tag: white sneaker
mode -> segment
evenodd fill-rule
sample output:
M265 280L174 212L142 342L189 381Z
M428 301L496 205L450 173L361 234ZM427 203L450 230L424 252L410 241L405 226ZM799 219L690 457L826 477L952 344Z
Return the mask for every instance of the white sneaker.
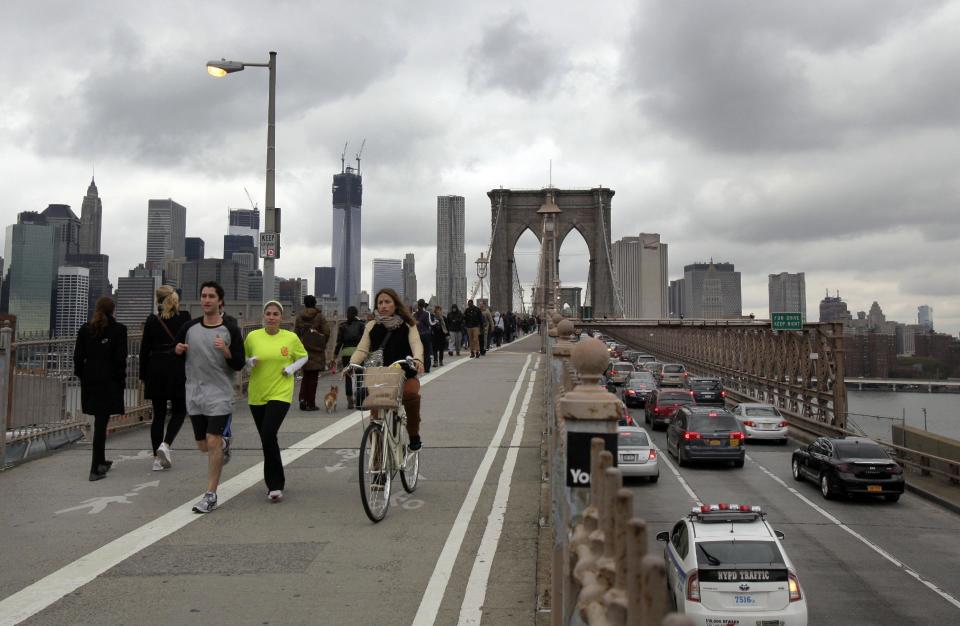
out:
M275 503L279 502L283 499L283 495L281 490L273 490L268 493L268 500Z
M157 448L157 458L162 465L163 469L169 469L172 465L172 460L170 448L166 442L164 442Z
M163 471L166 469L159 458L155 458L153 462L152 471Z

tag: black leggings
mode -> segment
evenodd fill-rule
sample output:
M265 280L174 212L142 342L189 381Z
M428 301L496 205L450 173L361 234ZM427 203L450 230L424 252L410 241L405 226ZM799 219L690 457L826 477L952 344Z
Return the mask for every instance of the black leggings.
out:
M106 464L105 451L105 445L107 425L109 420L109 415L96 415L94 419L93 438L91 472L97 472L100 465Z
M171 417L166 429L166 437L164 437L164 429L167 411L168 398L152 398L153 410L153 420L151 426L151 435L153 454L156 455L158 447L164 442L171 447L184 422L186 414L185 399L181 398L170 399L172 406Z
M264 405L249 405L261 440L264 457L264 480L269 491L285 489L285 477L277 435L291 403L274 400L270 400Z

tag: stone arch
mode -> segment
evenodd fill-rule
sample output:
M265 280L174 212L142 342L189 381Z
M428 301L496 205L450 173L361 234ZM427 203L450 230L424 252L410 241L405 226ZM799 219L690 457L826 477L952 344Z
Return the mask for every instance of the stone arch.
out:
M521 234L528 228L541 240L542 218L537 212L546 200L548 192L553 194L555 203L562 212L558 215L557 251L571 230L576 228L587 244L589 255L588 279L594 316L615 316L612 268L610 253L611 242L610 221L611 202L614 190L599 187L594 189L566 190L553 188L534 190L495 189L487 193L491 203L491 255L490 266L491 306L503 311L514 309L512 284L514 272L514 248Z

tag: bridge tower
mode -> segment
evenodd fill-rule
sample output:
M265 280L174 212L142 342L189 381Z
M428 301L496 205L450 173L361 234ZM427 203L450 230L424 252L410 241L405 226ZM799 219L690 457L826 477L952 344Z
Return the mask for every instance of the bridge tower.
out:
M595 317L621 317L612 268L610 218L613 190L601 187L589 189L562 189L548 187L532 190L493 189L487 194L491 201L490 287L492 308L499 311L515 310L512 281L515 275L515 246L523 232L529 229L543 245L544 214L539 212L543 206L555 206L559 213L554 213L555 235L552 258L542 261L538 283L553 292L556 269L550 278L544 276L544 269L557 268L557 255L567 234L575 228L579 231L587 245L589 254L588 287Z

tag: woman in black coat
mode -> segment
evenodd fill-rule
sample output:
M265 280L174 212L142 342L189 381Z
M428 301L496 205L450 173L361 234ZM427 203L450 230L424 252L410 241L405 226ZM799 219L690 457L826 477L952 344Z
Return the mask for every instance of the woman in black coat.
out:
M190 321L190 313L179 311L179 298L172 286L164 285L156 290L158 313L149 315L144 325L140 353L140 380L144 382L146 398L153 402L153 419L151 425L151 441L154 458L153 471L161 471L169 468L173 465L170 449L185 419L186 414L185 397L185 361L174 353L177 333L183 325ZM164 433L168 401L171 406L171 416Z
M127 328L114 320L113 316L115 305L111 297L98 298L92 319L79 329L74 354L74 371L81 383L81 400L83 413L94 416L93 452L89 480L93 481L103 479L113 463L105 459L105 445L107 424L110 415L124 413L124 401L123 394L125 385L127 350Z

